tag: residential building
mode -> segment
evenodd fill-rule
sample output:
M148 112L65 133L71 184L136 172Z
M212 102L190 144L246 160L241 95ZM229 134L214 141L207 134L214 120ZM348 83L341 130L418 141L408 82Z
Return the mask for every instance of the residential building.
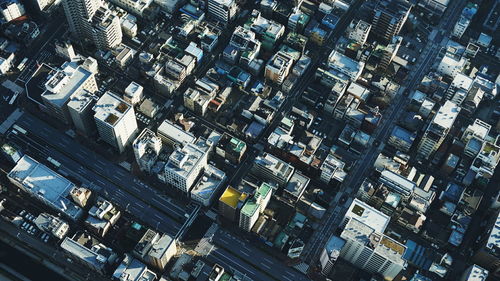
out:
M207 153L203 151L196 145L189 143L180 148L179 147L171 154L167 163L165 166L165 181L174 187L186 193L190 193L192 187L202 170L206 168L207 164Z
M117 255L112 249L99 242L98 240L91 236L83 233L77 233L72 238L66 237L63 241L60 246L69 256L69 257L73 262L80 263L104 275L107 273L107 268L116 261Z
M238 9L237 4L235 0L207 0L208 10L208 15L214 19L223 23L224 24L228 24L233 20L236 15Z
M195 139L196 139L193 134L184 130L180 127L174 124L170 120L165 119L158 128L157 131L158 135L161 139L163 143L172 146L183 146L189 143L194 143Z
M247 146L245 142L232 136L228 133L224 133L221 138L217 144L216 149L216 154L234 164L240 163L247 148Z
M452 127L459 112L460 108L454 103L450 101L446 101L444 105L440 107L438 112L428 126L419 144L417 152L420 157L427 159L438 149L446 137L448 133Z
M71 120L76 129L77 132L85 136L92 136L96 131L96 126L93 117L93 107L96 103L98 99L98 96L86 90L82 89L74 94L70 99L67 105Z
M136 161L141 171L148 173L150 173L152 168L156 162L162 148L162 143L160 138L154 132L147 128L145 128L133 142L133 148Z
M138 131L137 122L135 118L134 108L115 94L108 91L101 97L93 108L94 112L95 112L94 117L96 123L100 138L104 141L117 149L121 154L128 145L132 143Z
M157 276L154 272L147 268L147 266L138 260L134 258L128 254L125 254L125 256L114 272L112 276L112 280L123 281L152 281L157 280Z
M407 266L407 261L402 257L406 250L406 246L383 234L374 230L374 229L354 218L350 219L339 238L345 239L345 244L340 252L340 257L357 267L370 273L380 274L386 280L394 280L397 275Z
M111 0L109 1L113 3L131 13L137 16L141 17L145 16L146 13L150 7L153 2L153 0Z
M219 199L218 206L218 211L221 216L231 221L237 221L239 217L239 211L243 206L248 198L248 194L237 190L229 185Z
M412 181L392 171L388 170L383 170L379 179L380 183L384 184L387 188L401 195L402 197L407 199L411 197L417 185Z
M333 70L337 71L343 74L348 76L353 82L356 81L361 74L364 68L365 64L364 62L359 62L352 59L340 53L334 49L330 54L328 58L328 67Z
M465 31L468 27L474 15L477 13L478 9L478 4L473 3L469 2L463 10L459 18L456 22L452 32L452 36L454 36L458 38L461 38Z
M152 244L150 249L147 255L147 263L159 270L164 270L167 264L177 252L177 247L175 239L167 234L163 234L159 239Z
M133 106L134 106L141 102L141 101L143 97L143 86L133 81L126 87L124 94L124 100Z
M463 56L448 52L447 51L441 60L437 68L437 73L451 77L454 77L465 69L467 63L467 59Z
M70 195L73 201L79 206L83 208L84 207L85 207L89 199L92 192L90 191L92 190L82 187L75 187L70 191Z
M0 3L0 7L1 13L5 22L9 22L24 15L25 13L25 9L23 5L17 0L5 0L7 1L2 1L2 3Z
M489 271L475 264L473 264L466 269L459 280L460 281L486 281L488 277Z
M89 211L89 215L85 221L85 225L97 236L104 237L111 227L116 224L122 213L110 202L101 197L99 197L95 205L91 207Z
M250 232L253 226L257 220L260 214L264 211L268 204L272 195L272 187L268 184L264 182L255 192L254 196L245 202L240 212L239 227L248 232Z
M407 0L378 0L373 11L372 26L373 33L378 37L386 42L390 42L394 36L398 35L407 19L410 13L412 6Z
M348 33L348 37L350 40L354 40L357 44L363 45L365 44L369 34L372 27L371 24L368 23L362 20L353 20L350 24L349 28L350 32Z
M464 143L470 140L471 138L476 137L482 140L485 140L489 133L492 127L491 125L480 119L475 118L474 123L468 126L467 127L463 133L461 139Z
M70 192L75 186L72 182L25 154L17 163L7 175L8 180L19 188L56 211L61 213L74 221L78 220L82 216L83 212L81 208L71 200Z
M388 144L403 152L409 152L410 149L416 137L416 133L412 132L409 131L396 125L393 129L391 134L390 135L388 140Z
M467 97L471 88L473 83L473 79L468 76L461 73L458 73L453 79L452 83L448 88L445 94L445 99L453 101L456 105L460 106Z
M67 21L69 25L69 29L75 38L85 39L92 39L92 34L91 19L101 5L102 4L100 0L63 0L62 2Z
M191 191L191 198L206 207L209 207L212 203L215 195L219 193L226 180L226 174L221 170L212 165L208 164L202 175L202 176L194 186Z
M294 172L295 168L291 165L278 158L271 154L264 152L264 153L256 157L255 161L252 167L251 172L258 176L259 178L270 181L284 187L288 183Z
M208 108L208 106L215 96L215 92L212 94L210 94L200 90L192 88L187 88L184 94L184 106L190 110L202 116L204 116Z
M69 230L69 224L64 221L60 218L54 216L47 213L42 213L34 220L34 224L42 231L50 234L57 239L61 239L65 237Z
M450 3L450 0L423 0L418 3L418 6L438 16L442 16L447 8L449 3Z
M270 59L266 65L264 74L265 78L270 80L278 84L282 83L288 75L292 67L293 63L293 59L287 54L283 52L279 51Z
M13 61L15 57L14 53L12 53L6 57L0 56L0 73L1 75L5 75L8 73L12 66Z
M342 249L347 242L343 239L334 235L332 235L324 247L320 256L321 272L324 276L328 276L332 269L335 263L339 257Z
M113 49L117 47L121 44L123 35L122 32L119 18L115 13L106 7L102 6L101 5L92 18L92 36L93 42L97 48L102 50L107 49Z
M345 163L333 155L332 154L328 154L326 158L323 162L320 168L321 171L320 178L323 182L328 183L333 179L335 179L342 183L343 179L343 178L341 174L344 174L343 168L344 170Z

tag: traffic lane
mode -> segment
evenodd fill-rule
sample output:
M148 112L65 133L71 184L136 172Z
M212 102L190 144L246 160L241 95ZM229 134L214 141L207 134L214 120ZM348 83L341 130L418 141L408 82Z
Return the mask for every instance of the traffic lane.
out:
M109 200L119 206L138 219L152 226L156 226L160 230L174 236L177 234L181 227L180 223L163 214L122 190L112 183L89 170L84 168L78 163L70 159L54 149L34 142L26 136L12 135L11 137L16 143L22 147L28 146L31 152L35 152L39 157L40 161L45 160L49 156L59 161L64 168L63 170L74 176L81 181L87 183L92 183L93 190Z
M219 246L224 248L240 258L251 264L255 267L279 280L290 278L294 280L309 280L306 276L293 269L286 266L280 261L258 249L250 245L246 242L237 237L233 236L226 232L219 229L212 238L212 242Z
M207 260L220 265L227 269L232 269L237 271L249 277L253 280L271 281L275 280L256 270L254 270L252 266L241 260L223 249L217 248L214 247L208 255L206 256Z
M128 173L121 167L110 162L100 155L90 150L71 139L66 135L61 133L30 114L25 113L20 117L16 123L40 138L48 144L67 152L72 158L108 179L117 185L130 190L136 197L141 198L146 197L149 201L154 201L158 208L167 210L166 214L177 220L183 218L187 210L175 204L166 198L157 196L151 187L141 182L139 184L136 178Z

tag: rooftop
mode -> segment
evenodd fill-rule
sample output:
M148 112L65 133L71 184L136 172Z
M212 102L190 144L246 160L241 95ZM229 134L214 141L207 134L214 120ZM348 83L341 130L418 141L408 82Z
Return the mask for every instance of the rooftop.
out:
M382 233L384 232L390 220L390 217L377 210L364 202L359 200L356 197L351 204L348 210L345 215L344 219L350 218L354 218L362 223L363 223L377 232Z
M364 63L356 61L340 53L335 50L333 50L330 54L328 58L328 64L330 68L337 69L346 74L350 77L355 77L361 72L364 67Z
M202 176L196 184L191 191L192 196L201 197L199 198L207 199L211 198L219 189L220 186L222 185L226 178L226 174L224 172L209 164L205 169Z
M170 155L169 160L166 165L165 169L177 174L183 178L187 178L189 174L195 170L195 168L204 156L206 154L201 150L194 144L188 143L182 148L178 148Z
M196 140L195 139L194 135L173 124L172 122L166 119L162 122L157 131L159 135L163 136L176 142L184 144L185 143L192 143Z
M101 97L93 108L95 112L94 117L102 122L105 122L112 126L116 125L127 112L131 109L131 105L127 103L122 99L112 92L108 91Z
M68 103L68 107L78 112L82 112L92 104L92 102L97 100L97 96L85 90L80 90L79 92L72 96L69 102Z
M296 198L299 199L307 187L309 183L310 179L306 176L303 175L299 172L295 172L290 179L288 183L285 187L284 191Z
M438 112L435 116L433 120L433 123L438 125L443 128L450 129L452 126L461 108L454 103L450 101L446 101L444 105L440 107L439 111Z
M246 199L247 195L246 193L243 193L237 190L230 186L226 188L226 189L222 195L219 200L220 201L236 209L238 202L243 201Z
M264 182L261 185L256 191L255 195L254 196L251 200L248 200L242 208L241 213L249 217L250 217L256 212L260 205L259 200L267 197L270 191L271 192L272 191L272 187L268 184Z

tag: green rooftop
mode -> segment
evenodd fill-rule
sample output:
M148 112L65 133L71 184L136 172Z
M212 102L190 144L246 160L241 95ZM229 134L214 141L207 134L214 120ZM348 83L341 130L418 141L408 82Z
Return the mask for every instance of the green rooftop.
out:
M272 189L272 187L268 184L264 182L261 185L256 191L255 196L250 200L248 200L242 208L241 213L242 213L246 216L249 217L255 214L256 211L258 210L259 206L257 202L259 198L265 198L269 193Z
M232 139L231 137L230 143L232 148L235 152L239 153L245 148L246 144L242 141L238 139L233 137Z

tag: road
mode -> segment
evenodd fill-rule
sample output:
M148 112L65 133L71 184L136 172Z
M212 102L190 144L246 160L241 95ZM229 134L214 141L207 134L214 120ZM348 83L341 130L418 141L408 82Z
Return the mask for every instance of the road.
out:
M179 235L187 226L182 224L186 222L186 213L191 218L198 209L190 210L177 204L170 199L151 188L128 173L122 168L110 162L101 156L89 150L32 115L25 113L18 120L16 124L28 131L28 135L10 135L13 140L43 158L37 160L43 160L49 156L62 163L62 172L74 175L83 182L89 182L92 188L137 218L147 223L154 228L174 236Z
M376 158L382 149L383 144L388 137L400 115L404 110L408 100L402 93L405 89L411 92L417 87L422 78L429 70L438 54L439 49L441 48L444 36L440 31L433 41L429 41L420 56L418 63L409 75L410 79L403 85L395 99L384 114L381 123L373 135L373 139L378 141L382 144L376 147L372 145L358 161L341 186L340 191L331 203L327 211L322 220L322 224L319 228L313 235L310 242L306 246L302 258L312 266L316 265L321 250L335 229L340 223L351 201L363 180L365 179L371 169ZM449 8L446 13L437 29L449 33L464 5L464 1L454 1ZM343 205L337 204L343 193L351 198Z

